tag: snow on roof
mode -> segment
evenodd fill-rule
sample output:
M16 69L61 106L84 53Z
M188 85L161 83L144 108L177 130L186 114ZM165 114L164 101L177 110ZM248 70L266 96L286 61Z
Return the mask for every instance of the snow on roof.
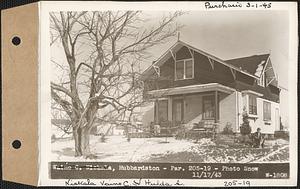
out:
M265 62L265 60L261 61L261 62L257 67L256 71L254 75L258 76L259 77L260 77L264 68L264 65L263 65Z
M225 62L237 67L241 67L244 70L251 74L255 75L259 77L261 75L256 75L257 69L259 69L262 67L264 67L267 62L268 58L269 58L270 54L263 54L261 55L256 55L245 57L238 58L227 60L225 60Z

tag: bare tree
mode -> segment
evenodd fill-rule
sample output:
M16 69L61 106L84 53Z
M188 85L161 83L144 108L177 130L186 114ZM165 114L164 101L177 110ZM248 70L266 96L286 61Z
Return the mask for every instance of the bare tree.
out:
M163 43L170 37L175 35L179 27L175 22L177 17L182 14L178 11L165 16L151 27L145 27L141 16L142 12L136 11L106 11L104 12L56 12L50 13L51 29L51 46L55 43L59 43L64 51L65 61L58 64L62 69L67 70L65 78L57 82L51 82L51 94L52 98L66 113L71 120L74 139L75 141L75 156L79 156L90 157L89 137L91 129L97 116L106 116L107 112L113 111L120 112L130 111L141 103L141 97L133 94L134 90L142 93L142 86L138 79L140 72L139 65L147 55L147 50L155 45ZM110 111L101 111L105 109Z

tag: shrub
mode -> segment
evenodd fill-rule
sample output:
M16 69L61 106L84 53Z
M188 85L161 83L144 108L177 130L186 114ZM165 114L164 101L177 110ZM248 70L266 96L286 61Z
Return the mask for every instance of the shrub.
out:
M233 134L233 131L232 124L229 122L228 121L222 132L223 134L227 134L228 135Z
M241 134L244 135L249 135L251 132L251 128L249 124L249 120L248 120L249 118L248 113L245 111L244 110L242 117L243 115L243 122L240 128Z
M185 139L187 134L187 132L185 128L184 127L180 127L176 132L175 135L175 139L180 140Z
M100 133L100 141L101 143L105 143L107 138L106 138L104 133Z
M289 140L289 132L285 131L275 131L274 136L277 140L279 138L282 139Z

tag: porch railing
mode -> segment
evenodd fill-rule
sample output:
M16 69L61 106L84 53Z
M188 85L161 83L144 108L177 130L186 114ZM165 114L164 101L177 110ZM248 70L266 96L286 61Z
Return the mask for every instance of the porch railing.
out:
M151 122L150 126L150 130L151 134L158 136L166 135L171 136L175 135L177 130L181 127L182 127L182 123L180 122L168 121L164 121L157 124L156 124L153 122Z
M153 123L155 122L151 122L150 127L150 132L152 136L173 136L178 135L178 133L184 134L183 138L190 138L197 139L197 140L204 137L210 137L214 139L216 138L217 128L219 127L219 123L215 123L215 121L213 120L202 120L197 123L194 123L194 125L191 129L187 130L182 122L167 121L161 122L158 124Z

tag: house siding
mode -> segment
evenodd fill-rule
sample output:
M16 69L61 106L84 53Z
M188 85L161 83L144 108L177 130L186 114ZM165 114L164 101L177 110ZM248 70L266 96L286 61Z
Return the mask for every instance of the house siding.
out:
M262 94L263 96L262 98L275 102L279 103L279 93L280 93L279 89L273 89L277 87L270 86L264 87L263 87L256 84L255 83L251 84L251 85L244 82L236 81L235 84L234 88L238 90L239 91L247 90L251 90Z
M234 132L236 132L237 111L236 100L236 92L235 92L231 94L230 95L222 93L220 95L219 108L220 106L220 115L218 132L222 132L227 124L229 124L233 131Z
M257 97L257 118L254 118L250 116L249 121L249 123L252 129L252 133L256 132L257 128L261 128L261 132L267 134L274 134L275 131L279 129L279 127L276 128L276 121L279 121L279 116L276 120L276 114L275 116L276 107L279 111L279 103L274 102L263 98ZM271 103L271 120L269 124L263 120L263 102L266 101ZM244 101L248 98L243 97L242 93L240 92L238 92L238 96L240 103L245 104L248 106L248 103ZM240 113L238 117L239 125L240 127L243 122L242 118L243 106L240 106L239 110L239 114ZM237 129L237 132L240 132L239 126ZM280 112L278 112L279 114L280 116Z
M145 126L150 126L151 122L155 121L154 120L154 111L155 111L154 107L154 103L151 103L149 106L148 104L149 108L143 112L142 119L142 124Z
M145 80L145 90L150 91L148 90L153 90L184 86L191 85L201 84L214 83L218 83L223 84L227 86L233 86L234 80L229 68L222 64L214 62L214 70L211 66L207 57L196 52L194 54L194 78L190 79L179 80L175 80L175 63L172 57L167 60L160 68L160 76L156 81L149 80ZM176 60L186 59L191 58L190 52L187 47L182 47L176 54Z
M195 53L195 80L200 84L215 83L219 83L231 87L234 81L233 77L229 68L224 65L217 62L214 62L212 67L207 57L201 54L197 53Z
M236 112L237 107L235 106L234 106L236 102L236 93L228 94L223 93L219 93L219 117L220 125L217 129L217 132L222 132L227 123L231 124L232 128L234 132L236 131L237 111ZM203 97L209 95L214 95L214 93L204 93L200 94L186 95L187 96L183 97L184 101L184 122L187 129L191 129L192 128L194 123L197 123L203 119Z
M179 80L175 80L175 62L172 56L164 62L160 67L160 76L155 79L148 78L143 80L145 85L144 91L146 95L146 91L194 85L198 85L212 83L218 83L236 90L236 91L229 95L228 94L220 93L219 102L219 116L220 126L217 132L221 132L227 124L231 124L234 132L240 132L240 127L243 121L242 120L243 107L247 102L243 96L241 91L250 90L262 94L262 96L257 98L257 119L250 118L250 125L254 133L259 126L261 128L263 133L271 134L280 127L276 124L275 113L277 107L279 112L279 98L280 90L275 86L270 85L265 87L258 85L256 79L244 73L238 71L234 71L234 76L229 67L221 63L214 61L212 66L208 57L198 52L194 51L193 55L194 59L194 78ZM202 118L202 97L204 93L199 94L193 94L166 96L168 99L168 117L169 121L172 121L172 105L173 99L178 97L184 99L184 118L185 124L191 127L193 123L199 122ZM271 121L269 125L264 122L263 117L263 100L269 101L271 104ZM188 59L192 57L191 53L188 48L184 46L175 53L176 60ZM155 78L154 74L152 78Z
M192 128L194 125L194 123L198 123L202 120L203 116L203 103L202 105L203 99L202 101L203 96L212 95L214 94L212 93L200 93L202 94L197 94L189 95L185 96L184 101L185 106L185 110L184 114L185 116L184 120L186 130L187 129L192 129Z
M247 90L252 90L263 94L263 98L275 102L279 102L279 95L280 91L277 87L270 85L266 87L263 87L256 84L256 80L254 78L239 72L236 72L236 79L234 79L229 67L215 61L214 62L212 67L207 56L196 52L194 52L194 78L190 79L179 80L175 80L175 63L173 57L169 58L160 68L160 77L154 81L155 80L145 80L145 91L170 88L177 87L200 84L215 83L219 83L226 86L237 89L238 91ZM182 47L176 54L176 60L187 59L192 57L187 47Z
M202 95L196 94L198 95L191 95L185 98L185 105L186 109L185 114L185 121L186 123L189 122L195 118L195 117L200 116L201 116L202 119Z

